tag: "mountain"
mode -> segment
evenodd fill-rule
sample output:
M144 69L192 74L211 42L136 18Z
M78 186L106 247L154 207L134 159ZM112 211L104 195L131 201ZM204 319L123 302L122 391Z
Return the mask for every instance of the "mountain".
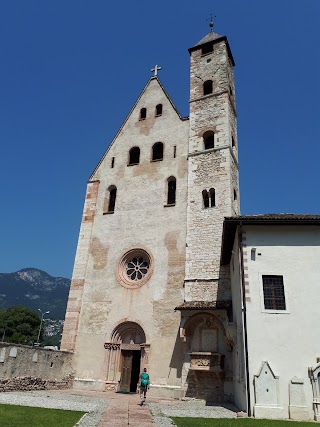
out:
M59 319L64 320L71 280L70 279L59 277L53 277L45 272L35 268L26 268L13 273L0 273L0 309L6 308L10 306L24 306L36 310L40 308L42 312L49 311L51 312L44 317L52 319Z

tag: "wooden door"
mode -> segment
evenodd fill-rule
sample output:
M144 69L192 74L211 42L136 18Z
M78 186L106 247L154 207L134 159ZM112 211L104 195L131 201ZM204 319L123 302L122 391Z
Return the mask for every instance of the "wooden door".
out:
M133 355L131 350L122 350L121 356L122 356L121 374L120 389L119 391L122 392L129 393L130 391L131 374L132 364L132 359Z

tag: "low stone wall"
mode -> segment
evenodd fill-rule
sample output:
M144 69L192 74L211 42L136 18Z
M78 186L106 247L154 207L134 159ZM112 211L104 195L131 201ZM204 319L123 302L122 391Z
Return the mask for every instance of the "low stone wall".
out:
M72 388L74 373L72 366L73 353L64 351L43 349L39 347L34 347L4 343L0 343L0 391L35 390Z

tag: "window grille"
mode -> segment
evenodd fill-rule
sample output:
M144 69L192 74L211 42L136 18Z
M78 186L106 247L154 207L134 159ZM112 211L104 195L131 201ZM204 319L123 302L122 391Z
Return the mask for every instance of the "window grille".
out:
M286 310L286 306L283 280L283 276L269 275L271 276L262 276L263 283L264 303L265 309L276 310Z

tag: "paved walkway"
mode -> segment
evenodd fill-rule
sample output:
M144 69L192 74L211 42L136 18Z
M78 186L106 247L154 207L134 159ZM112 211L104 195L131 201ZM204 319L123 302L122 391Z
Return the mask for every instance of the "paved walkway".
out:
M126 426L135 427L155 427L154 421L147 405L140 406L139 402L140 398L138 394L126 395L128 394L114 394L108 396L112 398L106 411L102 417L98 427L128 427Z

